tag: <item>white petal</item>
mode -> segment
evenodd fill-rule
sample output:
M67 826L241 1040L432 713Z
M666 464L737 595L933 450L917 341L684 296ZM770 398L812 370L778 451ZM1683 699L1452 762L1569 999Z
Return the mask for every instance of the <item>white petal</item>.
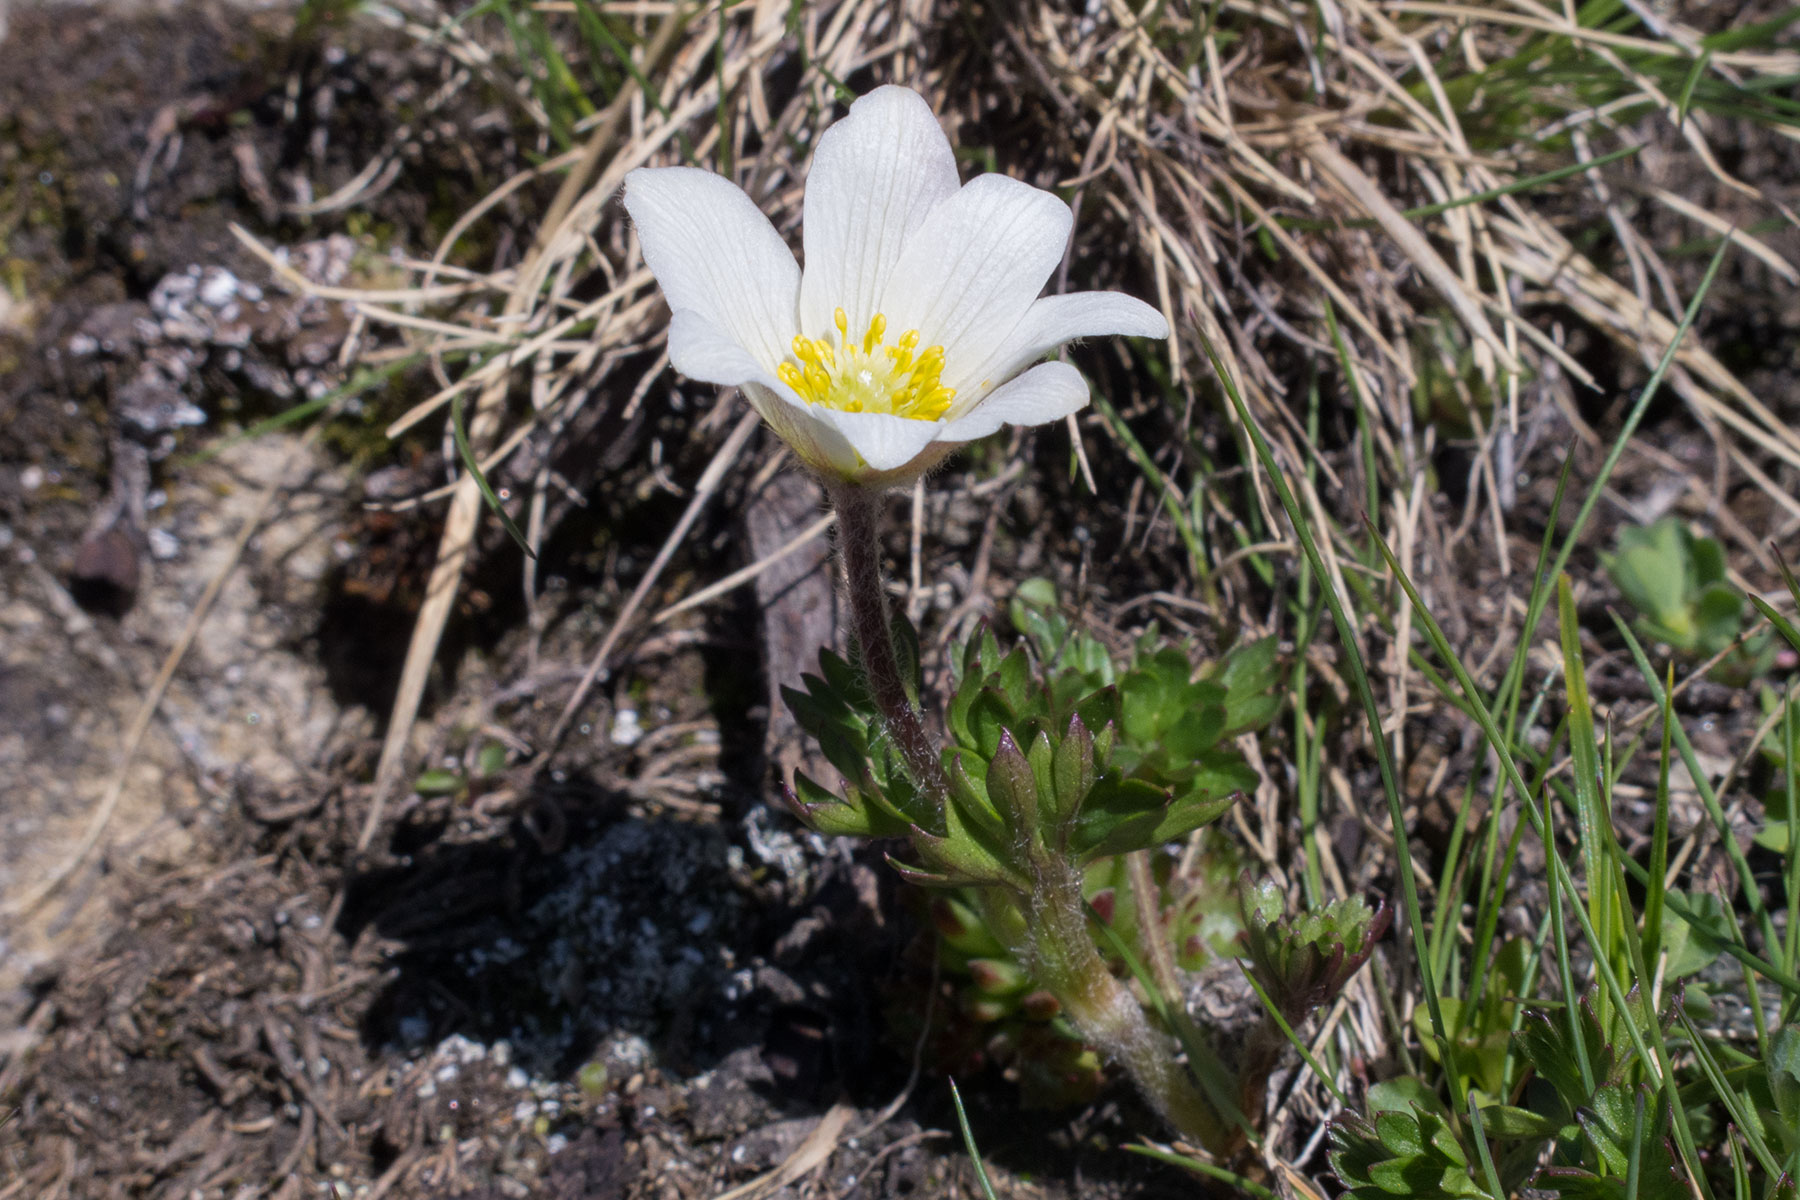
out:
M986 436L998 430L1002 424L1029 426L1044 424L1080 410L1088 404L1090 396L1087 382L1075 368L1065 363L1051 362L1037 366L997 389L970 412L950 422L942 431L942 440L960 443Z
M765 216L742 190L722 177L691 167L635 169L626 178L624 202L637 228L646 262L656 277L673 311L690 310L746 351L770 373L785 356L795 333L799 271L791 252Z
M817 416L813 407L799 400L788 385L773 376L746 351L690 309L674 312L669 327L670 362L683 374L697 381L740 387L748 402L800 459L813 468L852 476L862 468L856 450L833 425Z
M1016 327L1064 254L1073 216L1066 204L1051 194L1003 175L980 175L932 211L909 240L882 301L891 337L912 328L921 331L921 346L943 345L946 355L943 382L960 389Z
M972 402L1065 343L1080 338L1110 335L1168 338L1169 326L1160 311L1128 295L1110 292L1083 292L1041 298L1033 303L1011 335L993 351L986 362L969 374L957 396L958 410L964 401Z
M786 390L776 377L748 351L701 314L691 309L679 309L672 314L668 334L669 360L677 370L692 380L734 387L754 380L776 390Z
M844 307L856 335L866 328L908 238L931 209L958 191L958 175L953 152L928 104L915 91L886 85L855 101L846 117L829 128L820 139L807 180L803 216L805 267L800 289L801 332L816 338L832 330L834 309Z
M743 394L774 431L792 450L799 459L813 469L852 476L861 466L855 449L833 426L816 415L820 410L790 399L785 388L779 392L760 383L753 382L743 385Z
M938 438L942 427L936 422L905 418L882 413L851 413L819 407L811 410L833 425L874 472L889 472L910 463Z

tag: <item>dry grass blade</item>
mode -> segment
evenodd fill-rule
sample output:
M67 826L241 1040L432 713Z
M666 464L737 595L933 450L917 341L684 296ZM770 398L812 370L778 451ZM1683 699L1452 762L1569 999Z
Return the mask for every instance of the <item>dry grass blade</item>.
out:
M368 813L356 848L366 850L373 840L385 803L404 773L406 751L432 663L457 594L484 502L476 476L466 472L451 499L436 559L411 638L376 771ZM549 251L562 230L562 224L590 182L601 157L619 135L636 96L635 83L621 88L590 136L581 159L571 166L525 259L504 310L506 317L519 317L531 308L550 269ZM477 455L483 453L499 430L509 378L502 374L484 386L469 423L469 441ZM678 9L664 17L644 57L652 65L674 44L683 21Z
M1334 148L1316 137L1305 143L1304 154L1340 184L1382 227L1430 284L1447 300L1471 331L1495 353L1503 369L1514 374L1521 369L1510 350L1495 334L1480 305L1426 239L1366 175Z
M827 514L799 533L772 553L663 609L651 619L651 624L661 624L683 613L698 607L717 597L754 580L764 572L825 534L835 522L835 514Z
M554 753L604 668L610 655L669 561L759 425L760 419L755 412L747 412L739 420L696 485L688 506L616 617L555 724L538 756L540 766Z
M775 1170L718 1195L714 1200L751 1200L796 1183L825 1164L837 1148L850 1121L857 1110L846 1101L840 1100L832 1106L802 1142Z

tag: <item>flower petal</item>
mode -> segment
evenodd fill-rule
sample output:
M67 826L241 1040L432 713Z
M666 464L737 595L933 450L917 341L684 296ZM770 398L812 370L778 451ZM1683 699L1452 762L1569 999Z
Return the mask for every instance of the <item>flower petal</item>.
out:
M801 461L812 469L852 477L862 468L855 447L832 424L820 417L821 410L789 399L785 386L780 391L753 380L742 385L742 392L755 409Z
M1064 253L1073 218L1069 207L1053 195L1001 174L978 176L931 212L909 239L881 301L890 331L920 330L922 346L943 345L946 359L943 382L958 389L970 381L971 375L1015 329Z
M672 313L668 333L669 358L673 366L684 375L695 381L730 386L756 381L776 390L786 390L776 377L746 349L699 313L691 309L680 309Z
M1169 326L1159 310L1126 294L1110 292L1082 292L1041 298L1034 302L1018 325L979 368L969 373L964 387L959 390L952 413L979 401L982 396L1063 344L1079 338L1109 335L1168 338Z
M926 100L906 88L884 85L854 102L847 116L830 127L820 139L807 180L803 216L805 268L800 287L800 328L807 336L820 337L832 329L835 308L845 308L853 331L860 335L872 317L909 236L933 208L957 192L959 180L953 152Z
M882 413L853 413L818 407L810 410L832 425L854 449L871 470L878 473L893 471L911 462L939 437L942 427L938 422L913 419Z
M1088 404L1090 395L1087 382L1075 368L1066 363L1052 362L1039 365L1000 387L966 414L948 423L940 435L943 441L962 443L992 434L1004 424L1027 426L1044 424L1080 410Z
M727 179L695 168L670 167L635 169L626 178L624 203L636 226L646 262L657 279L673 311L690 310L749 353L770 374L787 353L796 328L799 269L786 243L747 195Z

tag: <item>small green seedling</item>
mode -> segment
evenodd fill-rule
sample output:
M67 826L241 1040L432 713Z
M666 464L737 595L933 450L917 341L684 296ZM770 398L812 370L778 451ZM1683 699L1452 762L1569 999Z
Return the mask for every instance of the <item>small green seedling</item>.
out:
M1679 518L1666 517L1648 526L1630 526L1620 530L1615 553L1600 555L1610 578L1638 614L1637 629L1648 639L1664 643L1685 658L1706 659L1728 650L1745 631L1745 594L1727 578L1724 552L1718 540L1694 535ZM1767 670L1770 658L1766 638L1757 638L1730 656L1719 668L1727 677L1746 680Z

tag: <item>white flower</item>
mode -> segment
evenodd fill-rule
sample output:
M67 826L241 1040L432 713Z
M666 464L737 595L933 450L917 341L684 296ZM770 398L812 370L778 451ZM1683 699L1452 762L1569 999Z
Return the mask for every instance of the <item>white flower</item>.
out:
M733 182L699 169L675 167L634 170L626 179L624 202L636 226L644 254L672 309L668 348L673 366L696 381L739 386L759 413L812 469L849 482L877 488L910 482L961 444L995 432L1002 424L1037 425L1073 413L1088 404L1088 386L1073 366L1039 360L1074 338L1111 334L1168 337L1168 325L1157 310L1124 294L1093 292L1037 298L1065 251L1073 214L1056 196L1001 174L982 175L960 186L952 149L925 100L910 90L886 85L863 97L819 139L802 211L805 272L767 218Z

